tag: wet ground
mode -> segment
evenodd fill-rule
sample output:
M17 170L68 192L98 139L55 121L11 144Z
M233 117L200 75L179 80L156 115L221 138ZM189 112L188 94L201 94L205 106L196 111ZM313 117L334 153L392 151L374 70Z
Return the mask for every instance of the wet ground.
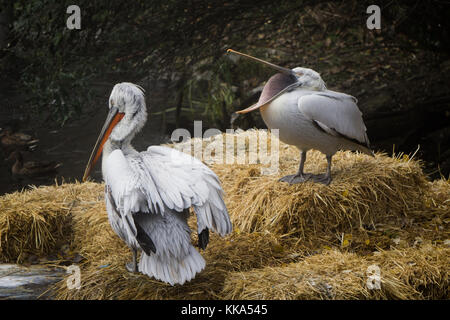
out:
M24 153L24 160L41 161L55 161L62 164L56 175L51 175L40 177L22 177L18 178L13 176L10 171L11 166L11 162L2 161L0 184L0 194L8 193L15 190L19 190L29 184L50 184L54 183L55 178L60 181L72 182L76 180L81 180L85 167L102 125L106 117L106 108L88 118L82 119L58 129L53 129L43 128L30 132L35 138L40 139L36 151ZM139 150L145 150L146 147L152 144L159 144L163 142L164 138L156 121L149 121L144 129L135 139L133 145ZM101 179L100 166L98 163L92 173L92 179L98 180Z

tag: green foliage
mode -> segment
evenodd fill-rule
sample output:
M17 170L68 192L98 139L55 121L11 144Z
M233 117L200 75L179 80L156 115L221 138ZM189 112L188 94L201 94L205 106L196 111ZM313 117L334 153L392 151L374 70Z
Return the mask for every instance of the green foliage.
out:
M56 2L52 0L19 0L14 2L12 9L13 15L13 20L10 39L12 45L9 49L9 54L15 56L21 63L19 85L28 96L31 109L40 115L45 116L41 120L51 119L62 125L70 118L80 115L92 101L93 93L93 80L98 79L104 80L109 74L132 70L133 64L128 60L117 62L125 53L129 43L128 28L122 24L115 25L115 10L121 10L123 6L118 4L110 6L102 1L90 1L82 0L77 2L81 9L81 30L69 30L66 26L66 20L70 15L66 13L67 7L72 3L64 2ZM134 74L142 76L143 72L138 71ZM139 9L139 3L134 6L135 10ZM121 15L126 15L126 11L122 10ZM7 63L5 58L2 63Z
M86 44L88 32L73 32L65 28L66 4L43 0L41 1L16 1L13 6L14 21L12 25L12 41L15 45L11 49L15 56L24 62L21 73L20 84L28 96L31 109L36 113L45 117L40 120L51 119L62 125L69 119L81 113L83 104L89 103L91 95L89 88L89 80L92 75L93 68L78 64L74 54L81 52L81 48Z
M70 30L66 29L67 7L74 3L67 1L41 0L0 0L0 8L11 6L13 24L10 36L10 46L0 54L0 64L7 64L4 52L21 62L16 73L21 75L18 86L23 87L30 96L29 102L39 114L47 114L62 124L72 117L82 113L90 104L96 82L111 83L124 80L137 82L150 75L169 75L175 72L184 74L186 78L185 89L191 108L216 124L225 125L228 116L245 98L242 93L231 87L241 88L244 80L256 75L262 79L263 68L240 61L238 67L223 57L227 48L235 48L267 59L269 50L276 43L278 49L284 50L301 35L311 37L311 42L319 46L317 36L340 24L342 15L320 17L317 13L305 14L299 19L300 13L307 12L308 7L322 5L328 13L331 1L291 0L275 1L261 0L257 3L249 0L183 0L115 2L96 0L79 0L75 3L81 8L81 30ZM274 62L316 64L319 56L308 56L309 62L303 59L304 48L296 49L286 54L291 60L271 54L270 59ZM353 10L358 11L358 21L347 19L349 25L364 24L364 6L353 3ZM199 65L203 65L202 72L208 72L212 75L206 80L195 77ZM395 12L405 6L401 2L388 10ZM245 87L247 91L260 83ZM406 17L415 16L408 11ZM323 23L325 17L329 24Z
M225 59L221 59L213 68L208 68L196 78L189 79L186 86L186 94L189 105L191 109L198 110L202 118L212 124L222 127L225 125L224 121L233 110L233 104L237 98L230 85L232 75L230 62Z
M263 0L256 6L246 1L231 0L227 2L194 0L188 1L175 0L156 2L141 1L125 2L109 2L93 0L79 0L76 4L81 8L81 30L67 30L65 21L69 16L65 11L72 2L47 0L16 0L12 6L13 20L9 53L21 61L19 85L30 95L30 103L39 114L48 114L55 120L62 124L72 117L84 111L84 106L89 105L94 82L139 81L150 74L170 74L175 71L184 73L190 79L195 66L202 60L209 59L210 63L207 67L217 75L207 87L212 96L202 98L207 100L205 114L213 121L218 121L235 100L234 94L225 81L223 70L216 69L217 62L229 46L238 49L242 39L262 28L266 28L267 12L271 13L272 21L285 18L287 12L300 4L285 2L276 5L271 1ZM1 5L11 4L5 0L0 0Z
M187 82L184 95L188 104L191 109L191 113L199 117L210 124L224 130L230 126L230 116L248 97L248 92L256 87L261 83L261 79L266 79L273 73L271 69L264 66L245 59L240 59L238 63L233 62L226 54L214 63L208 63L202 68L198 68ZM256 55L264 57L264 54L256 52ZM249 84L249 78L254 81Z
M41 78L38 76L33 77L26 73L22 76L22 81L25 87L29 90L31 107L36 114L47 115L46 118L51 118L62 126L71 118L81 113L84 104L91 100L92 94L88 87L89 76L81 77L73 73L57 72L59 73L50 73ZM80 96L79 92L85 93Z

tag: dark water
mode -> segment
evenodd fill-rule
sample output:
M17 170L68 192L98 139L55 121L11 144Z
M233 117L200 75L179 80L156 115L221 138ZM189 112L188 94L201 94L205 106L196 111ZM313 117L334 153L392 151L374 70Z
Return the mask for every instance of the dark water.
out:
M24 161L55 161L62 164L58 169L57 174L46 176L29 178L25 177L17 178L10 173L12 162L1 161L0 174L0 194L8 193L24 188L30 184L39 185L45 185L54 184L56 178L58 182L64 181L67 182L73 182L82 178L89 157L107 113L105 109L90 117L77 121L59 129L52 129L42 128L31 132L39 141L38 146L34 152L28 152L24 153ZM168 138L162 134L160 122L155 118L148 121L142 132L137 135L133 142L134 147L139 151L144 150L151 145L167 142ZM93 180L101 181L101 162L99 161L93 171L91 176Z
M14 161L6 162L4 152L0 152L0 194L10 193L25 188L30 185L51 185L55 183L55 178L59 184L63 181L68 182L80 181L82 177L91 152L106 117L108 109L107 103L110 91L114 84L105 87L95 105L91 106L89 112L77 119L70 122L63 127L59 127L52 124L44 124L39 127L35 126L31 121L19 121L18 131L29 134L39 140L37 147L33 152L23 152L24 161L54 161L62 164L55 174L39 177L14 177L11 173L11 167ZM149 114L148 120L142 131L135 138L132 144L139 151L145 150L149 146L169 142L169 137L164 134L165 125L160 116L153 116ZM8 106L18 102L12 97L8 97L0 107L0 128L14 120L20 119L21 115L13 112L9 112ZM164 106L166 89L162 88L157 92L152 92L147 95L147 108L149 112L157 112ZM101 182L101 162L99 161L92 172L91 179Z

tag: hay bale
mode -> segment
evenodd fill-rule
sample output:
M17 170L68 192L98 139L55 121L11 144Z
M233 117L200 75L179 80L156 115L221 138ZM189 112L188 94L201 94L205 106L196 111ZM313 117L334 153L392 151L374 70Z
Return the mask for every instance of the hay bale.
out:
M441 180L436 180L430 183L429 197L426 201L426 206L430 208L434 208L438 211L447 212L447 214L450 210L450 180L439 179Z
M71 227L71 212L73 207L83 201L92 201L96 200L98 184L93 183L77 184L66 184L47 187L32 187L28 190L4 195L0 197L0 261L22 263L30 256L42 257L54 252L57 248L70 241L72 236Z
M267 230L281 236L294 236L307 241L313 235L335 234L361 228L365 229L375 227L378 223L388 220L397 220L417 212L423 212L424 206L423 198L429 186L418 162L393 158L380 154L373 158L360 154L352 154L348 152L338 152L333 159L333 173L334 179L330 187L310 182L291 186L277 181L280 177L296 171L298 155L286 155L281 158L281 172L276 176L262 176L257 168L247 167L226 166L219 169L214 167L221 177L232 179L232 181L224 181L225 189L228 196L227 203L234 225L244 231L249 232ZM326 162L322 154L311 150L305 170L309 172L317 173L325 170Z
M407 219L413 219L417 216L428 219L433 215L430 205L426 205L426 197L430 192L430 185L422 171L421 162L401 153L393 158L379 152L374 158L358 153L346 151L337 153L333 158L332 174L334 179L330 186L309 182L292 186L277 180L284 175L295 173L298 167L299 151L294 147L275 140L279 147L279 172L275 175L263 175L261 169L268 166L263 164L228 165L211 163L212 168L219 176L227 196L225 200L234 226L244 232L257 232L268 231L282 238L296 238L300 244L311 249L339 245L342 241L343 234L352 234L353 240L358 239L364 243L368 241L381 248L386 248L385 240L370 241L371 231L383 229L386 222L393 226L403 225ZM222 143L225 149L227 141L246 141L239 147L247 152L246 160L250 159L249 150L249 135L257 136L262 132L257 130L250 130L203 140L195 139L176 145L177 148L195 150L195 144L202 144L204 150L212 143ZM305 172L320 173L325 172L327 163L324 155L316 151L309 151L305 168ZM272 144L272 136L267 138L268 150ZM232 150L237 156L239 146ZM377 249L373 245L370 249Z
M417 249L395 250L379 252L375 255L363 257L354 253L345 253L334 250L328 250L321 254L311 256L299 262L279 267L267 267L246 272L235 272L230 274L225 281L223 293L223 298L228 299L363 299L444 299L449 297L449 282L448 273L450 249L428 245ZM380 271L380 289L376 287L369 277L373 274L369 266L377 266ZM368 280L373 287L367 286Z

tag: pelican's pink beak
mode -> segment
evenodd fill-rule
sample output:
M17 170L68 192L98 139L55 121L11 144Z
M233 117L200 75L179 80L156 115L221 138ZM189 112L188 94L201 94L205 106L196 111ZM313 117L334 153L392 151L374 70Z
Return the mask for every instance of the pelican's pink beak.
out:
M255 104L247 108L242 110L236 111L236 113L240 114L244 114L260 108L262 105Z
M115 126L121 121L125 114L118 112L118 107L111 107L106 120L99 135L91 154L82 179L83 183L89 176L93 167L98 160L102 152L104 144L105 144Z
M227 53L233 53L264 64L282 73L290 75L292 74L292 70L287 68L282 67L266 61L237 51L228 48ZM264 105L265 104L255 104L247 108L236 112L236 113L240 114L244 114L258 109Z

